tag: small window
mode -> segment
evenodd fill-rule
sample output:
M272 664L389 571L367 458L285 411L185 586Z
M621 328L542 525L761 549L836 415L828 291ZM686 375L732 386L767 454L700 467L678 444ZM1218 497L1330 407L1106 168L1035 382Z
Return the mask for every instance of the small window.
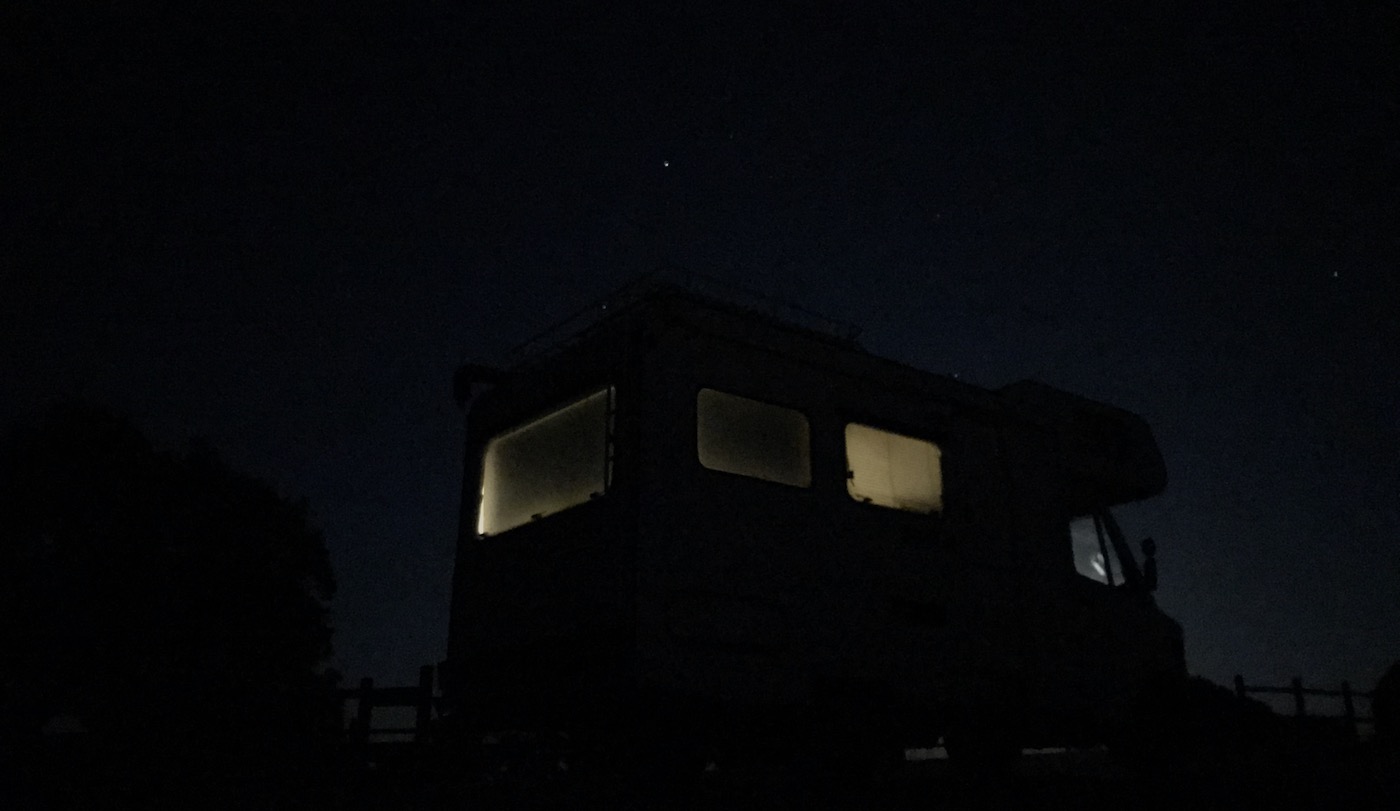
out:
M1104 527L1096 516L1088 515L1073 519L1070 523L1070 533L1076 571L1080 575L1094 581L1108 585L1123 583L1122 568Z
M809 423L801 412L710 389L702 389L697 396L697 452L700 463L706 468L799 487L807 487L811 484Z
M943 507L941 449L932 442L885 431L869 426L854 423L846 425L847 486L849 495L858 501L896 509L925 514L940 511Z
M611 418L614 389L610 387L567 405L543 417L491 439L486 446L483 461L478 533L484 535L496 534L600 497L607 491L611 476Z

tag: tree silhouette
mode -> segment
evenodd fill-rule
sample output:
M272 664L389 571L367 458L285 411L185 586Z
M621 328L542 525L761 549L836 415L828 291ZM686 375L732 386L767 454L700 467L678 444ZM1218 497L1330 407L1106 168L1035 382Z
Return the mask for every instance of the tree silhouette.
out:
M335 677L320 670L331 649L327 610L335 586L322 536L309 523L305 504L281 498L269 485L228 468L209 448L197 445L182 453L159 452L129 421L109 411L86 405L60 405L16 427L0 445L0 718L12 751L36 742L55 716L86 729L83 737L107 756L122 753L126 775L188 773L240 764L272 768L302 751L330 710L326 689Z
M1372 707L1377 737L1386 745L1400 749L1400 661L1393 662L1377 683L1373 693Z

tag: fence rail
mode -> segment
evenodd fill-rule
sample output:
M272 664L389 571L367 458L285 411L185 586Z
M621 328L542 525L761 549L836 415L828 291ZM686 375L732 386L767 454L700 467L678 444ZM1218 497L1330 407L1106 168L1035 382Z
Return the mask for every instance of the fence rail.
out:
M1235 674L1234 679L1234 691L1239 698L1247 698L1250 694L1287 695L1293 697L1294 717L1300 720L1308 718L1337 718L1345 721L1349 735L1359 737L1359 725L1375 723L1372 715L1358 715L1355 705L1356 699L1363 699L1369 703L1373 696L1371 692L1354 691L1348 682L1343 681L1339 689L1312 688L1304 686L1301 677L1294 677L1288 686L1247 685L1241 674ZM1308 696L1339 698L1343 700L1344 713L1340 716L1321 716L1308 714L1306 701Z
M362 678L358 687L336 690L336 698L342 702L356 701L356 713L346 732L349 742L360 745L369 745L377 736L392 735L412 735L413 743L423 743L428 739L434 708L435 667L426 664L419 669L418 685L410 687L375 687L372 677ZM393 708L398 707L415 709L414 724L410 727L373 727L373 713L376 708Z
M378 736L393 735L411 735L414 743L426 742L430 733L435 705L435 668L431 664L420 667L418 685L409 687L376 687L372 678L362 678L357 688L343 688L335 691L336 698L342 702L356 701L356 713L345 732L352 744L368 745ZM1300 720L1310 718L1329 718L1344 721L1349 735L1360 737L1360 726L1374 724L1373 714L1362 715L1357 712L1356 701L1360 699L1370 703L1374 693L1353 690L1348 682L1343 681L1338 689L1306 687L1300 677L1293 678L1288 686L1248 685L1243 676L1237 673L1233 680L1235 694L1242 699L1254 695L1285 695L1293 698L1293 716ZM413 726L373 727L373 715L375 708L413 708L415 712ZM1307 697L1341 698L1343 705L1343 715L1309 715Z

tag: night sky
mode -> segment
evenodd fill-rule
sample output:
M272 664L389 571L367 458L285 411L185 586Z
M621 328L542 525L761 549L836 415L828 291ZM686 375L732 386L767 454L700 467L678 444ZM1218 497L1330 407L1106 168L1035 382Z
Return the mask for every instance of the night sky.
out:
M1159 540L1162 607L1184 625L1189 669L1210 679L1371 685L1400 653L1400 171L1400 17L1391 3L1280 2L1261 12L1217 4L1105 4L992 3L947 13L932 3L532 3L366 2L93 3L20 1L0 10L0 292L0 420L75 394L125 410L166 447L202 434L237 465L308 501L327 538L339 583L335 664L348 676L411 684L418 665L443 658L461 472L462 419L451 398L451 374L460 361L499 362L509 348L638 274L666 265L712 275L862 326L870 352L990 387L1028 377L1133 410L1153 425L1170 469L1166 494L1120 513L1129 536Z

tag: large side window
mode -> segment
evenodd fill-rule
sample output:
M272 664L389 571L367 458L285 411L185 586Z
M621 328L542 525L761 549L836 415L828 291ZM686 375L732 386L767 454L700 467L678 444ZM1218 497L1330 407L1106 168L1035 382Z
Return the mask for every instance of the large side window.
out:
M588 501L605 494L611 479L611 427L614 390L612 386L566 405L542 417L490 439L483 457L478 533L487 535L499 533Z
M1093 514L1072 519L1069 527L1076 571L1080 575L1094 581L1108 585L1120 584L1124 582L1123 570L1101 519Z
M700 463L706 468L799 487L808 487L811 483L810 448L810 428L806 417L798 411L710 389L701 389L697 397L697 452Z
M940 448L934 442L889 432L865 425L851 423L846 426L845 437L847 464L847 489L852 498L865 503L925 514L941 511L943 507L943 490Z

